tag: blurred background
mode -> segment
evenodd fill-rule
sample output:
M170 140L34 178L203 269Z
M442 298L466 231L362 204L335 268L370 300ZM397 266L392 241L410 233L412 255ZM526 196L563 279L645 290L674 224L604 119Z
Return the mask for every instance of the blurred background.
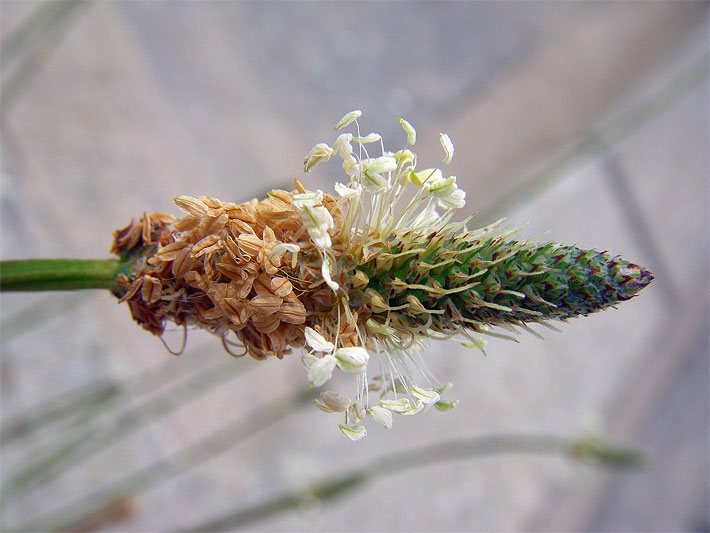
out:
M528 225L522 233L607 250L651 268L657 280L637 298L613 310L561 325L562 333L546 332L544 342L526 334L519 344L493 339L485 357L452 343L433 345L426 358L438 379L454 382L458 409L397 418L390 432L371 424L368 438L353 444L337 431L336 421L304 402L305 373L296 357L259 363L228 358L217 339L194 330L182 357L169 356L158 339L139 329L109 293L2 294L0 377L2 529L152 531L199 527L225 514L248 510L248 530L511 531L709 531L708 169L708 2L700 2L131 2L3 2L1 12L2 258L107 257L113 230L145 211L177 212L171 201L176 195L210 195L235 202L256 197L301 175L303 156L315 142L334 140L332 125L348 110L363 109L362 129L383 133L388 147L405 142L395 116L402 115L416 126L421 168L440 161L439 131L449 133L457 149L451 168L469 197L464 212L481 225L503 216ZM381 456L455 438L506 433L576 436L592 430L644 450L650 459L643 471L610 472L555 457L504 455L435 464L377 479L331 503L300 496L286 513L259 504L323 478L370 465ZM308 188L331 188L339 165L324 166L303 180Z

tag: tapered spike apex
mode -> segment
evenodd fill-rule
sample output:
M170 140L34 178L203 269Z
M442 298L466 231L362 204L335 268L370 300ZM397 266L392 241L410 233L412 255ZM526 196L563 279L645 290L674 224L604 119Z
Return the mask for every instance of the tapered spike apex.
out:
M650 271L643 267L629 262L623 261L621 266L617 270L614 276L615 286L617 287L619 300L627 300L637 295L640 291L646 287L654 280L654 276Z
M449 331L453 326L477 330L481 326L512 325L556 319L564 320L602 310L633 297L654 278L646 269L606 253L551 243L537 246L494 238L477 239L478 232L490 235L498 230L494 227L452 237L432 249L423 237L419 242L410 234L391 239L388 246L380 251L379 258L399 255L399 259L388 262L371 260L362 266L373 275L369 290L387 301L369 309L376 316L388 316L390 321L414 328L422 323L421 310L430 310L434 330ZM408 255L407 250L419 251Z

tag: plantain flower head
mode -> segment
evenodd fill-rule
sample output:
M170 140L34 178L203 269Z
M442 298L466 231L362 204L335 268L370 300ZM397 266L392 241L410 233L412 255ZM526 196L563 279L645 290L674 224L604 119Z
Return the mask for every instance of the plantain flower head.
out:
M342 175L334 185L334 195L321 190L309 191L296 179L294 191L271 190L266 199L237 204L210 197L177 197L174 202L185 215L181 220L164 213L146 214L114 234L113 250L131 267L117 279L117 297L128 304L135 320L152 333L161 336L167 323L206 329L220 337L226 350L236 357L248 354L257 359L282 358L298 350L306 379L312 387L323 387L339 374L353 382L351 395L325 390L313 403L320 411L340 416L339 429L351 440L364 438L368 421L391 429L395 417L415 414L433 406L440 411L452 410L459 402L445 398L452 385L440 383L428 370L424 358L430 340L458 339L464 346L485 352L487 336L510 338L521 329L537 335L530 326L592 313L633 297L654 278L646 269L609 254L568 245L519 241L504 219L482 229L469 229L469 219L454 221L455 212L466 205L466 195L454 177L433 166L417 170L416 132L411 123L399 117L406 140L401 150L388 151L380 134L360 135L361 110L347 113L334 127L338 133L332 144L317 143L304 158L304 172L337 159ZM444 165L451 163L455 148L448 134L439 135Z

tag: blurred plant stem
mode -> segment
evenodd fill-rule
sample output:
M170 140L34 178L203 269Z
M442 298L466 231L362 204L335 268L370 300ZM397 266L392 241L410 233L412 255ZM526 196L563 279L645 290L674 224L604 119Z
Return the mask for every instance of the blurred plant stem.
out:
M87 411L91 411L100 414L122 402L126 402L141 395L157 391L185 374L185 367L176 363L172 357L138 375L122 380L111 381L106 379L98 380L43 402L15 416L0 428L0 444L5 445L39 431L45 430L52 425L67 419L71 420ZM99 406L104 408L95 412L94 406ZM3 336L7 335L7 331L3 328Z
M0 291L33 291L56 290L107 289L114 289L116 277L125 267L118 259L30 259L26 260L4 261L0 262Z
M236 365L231 361L214 366L193 376L185 381L125 412L101 430L87 424L81 425L68 432L68 437L46 452L33 455L32 461L9 479L2 487L2 507L34 486L52 479L77 462L105 449L156 418L166 415L219 384L232 378L246 369L250 365ZM100 403L91 403L89 408L98 414L105 413L105 406Z
M70 0L62 2L51 2L40 6L27 16L0 40L0 47L3 51L3 61L4 65L10 64L24 52L37 44L37 40L41 38L66 15L81 3L76 0Z
M40 518L32 523L11 529L26 531L64 531L73 529L73 525L79 523L117 501L133 497L175 476L185 473L188 469L206 461L230 448L240 441L264 429L289 416L302 407L309 404L315 394L311 388L281 397L257 408L221 429L189 445L184 449L135 472L80 500L49 516Z
M3 318L0 324L0 330L2 334L3 344L30 331L36 331L38 324L45 325L49 321L64 314L70 309L74 310L83 304L90 300L85 293L75 292L69 292L59 296L55 295L44 295L35 301L28 301L24 296L20 297L27 305Z
M30 85L51 53L56 51L70 24L84 8L90 6L90 2L78 0L60 1L43 3L0 42L0 47L3 52L3 69L0 87L3 93L3 120L18 99ZM12 70L6 67L15 64Z
M604 153L669 108L701 83L707 79L710 73L710 55L704 54L701 58L674 77L660 89L649 96L632 105L596 131L557 157L544 168L506 192L479 212L477 219L484 225L510 213L515 207L542 193L564 176L583 163Z
M299 507L308 503L332 501L345 495L359 487L378 478L429 465L453 460L504 454L557 455L580 461L587 461L610 467L636 467L642 464L642 455L637 451L615 446L597 438L589 437L570 439L545 435L493 435L477 438L445 442L404 452L400 451L382 457L361 468L320 481L303 490L291 492L256 505L232 512L187 530L192 532L215 531L241 528L253 523Z

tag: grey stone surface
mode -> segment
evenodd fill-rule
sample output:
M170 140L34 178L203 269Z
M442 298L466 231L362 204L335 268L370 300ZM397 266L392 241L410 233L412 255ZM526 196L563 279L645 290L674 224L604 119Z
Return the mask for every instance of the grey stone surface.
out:
M317 141L331 139L331 124L347 110L362 107L365 127L397 139L402 137L393 115L404 114L418 127L421 161L439 161L437 132L449 131L458 149L452 169L468 192L467 214L487 207L576 143L654 93L700 58L709 40L706 2L588 3L113 3L88 4L25 43L16 57L2 57L2 90L21 80L13 99L2 99L1 258L106 255L113 229L146 210L175 211L170 200L178 194L208 194L238 200L257 196L298 176L303 154ZM373 427L367 439L355 445L342 437L331 418L307 407L189 470L174 462L163 466L182 473L132 499L119 521L106 516L98 528L119 531L168 531L190 526L394 452L451 438L503 432L527 432L575 435L598 422L614 436L649 449L653 466L641 474L604 474L560 459L508 456L441 464L382 479L333 504L311 506L252 525L253 529L346 531L707 530L708 384L707 310L708 282L708 81L683 94L609 151L592 152L505 212L515 223L531 222L522 233L612 250L665 274L638 298L610 312L570 322L541 341L525 335L519 344L491 341L486 359L452 344L434 345L426 357L438 378L455 381L456 411L397 418L391 431ZM99 378L123 383L170 360L158 340L136 328L125 309L104 293L2 295L1 414L3 422ZM2 511L3 528L25 524L180 450L306 383L297 358L260 363L162 417L8 504ZM34 438L2 446L2 481L7 482L28 460L77 431L48 428ZM218 341L201 332L191 332L188 351L170 367L177 383L226 358ZM3 1L0 22L3 40L42 4ZM142 405L161 390L138 397L127 395L118 408L101 413L88 428L97 436L113 426L121 409ZM310 187L329 187L335 176L325 170L307 179Z

